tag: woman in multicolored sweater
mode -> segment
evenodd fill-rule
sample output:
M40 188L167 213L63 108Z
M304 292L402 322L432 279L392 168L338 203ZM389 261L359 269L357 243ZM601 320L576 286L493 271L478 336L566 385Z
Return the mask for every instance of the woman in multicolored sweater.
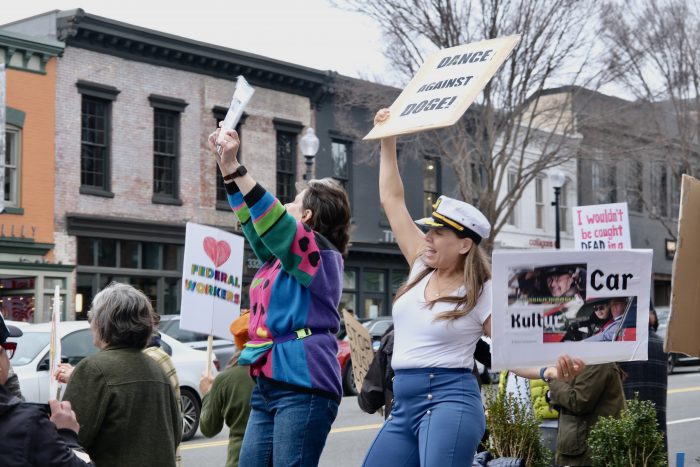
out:
M263 264L256 274L250 287L250 337L238 361L249 366L256 383L251 400L251 413L240 454L240 466L316 466L338 409L342 394L339 363L336 356L338 349L335 335L339 328L340 317L337 311L343 284L343 261L349 239L350 211L347 193L330 179L313 181L290 203L283 205L252 178L236 158L240 142L236 131L227 131L219 156L215 146L220 129L209 136L210 147L215 154L224 180L229 202L241 223L244 234L254 252Z

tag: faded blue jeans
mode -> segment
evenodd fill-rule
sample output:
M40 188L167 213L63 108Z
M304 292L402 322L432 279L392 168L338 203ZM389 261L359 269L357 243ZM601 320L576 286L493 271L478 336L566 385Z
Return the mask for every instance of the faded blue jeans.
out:
M334 400L314 394L308 394L280 388L259 377L251 397L251 411L244 437L239 460L239 467L313 467L317 466L329 432L338 412L339 403Z
M478 383L470 369L423 368L415 369L396 370L393 387L395 401L390 415L375 439L364 461L363 467L458 467L471 466L475 452L485 430L485 418Z

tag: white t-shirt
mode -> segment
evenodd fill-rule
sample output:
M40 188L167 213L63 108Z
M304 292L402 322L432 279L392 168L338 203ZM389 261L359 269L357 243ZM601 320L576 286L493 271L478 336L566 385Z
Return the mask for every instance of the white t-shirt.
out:
M474 362L473 355L477 341L483 334L483 324L491 314L491 280L486 282L475 307L467 315L455 320L434 320L439 313L455 310L455 303L438 302L430 309L425 298L425 289L434 271L431 272L395 302L392 312L395 332L392 365L393 369L430 368L461 368L472 369ZM410 280L427 267L420 257L415 263L408 280ZM466 289L462 286L452 294L462 297Z

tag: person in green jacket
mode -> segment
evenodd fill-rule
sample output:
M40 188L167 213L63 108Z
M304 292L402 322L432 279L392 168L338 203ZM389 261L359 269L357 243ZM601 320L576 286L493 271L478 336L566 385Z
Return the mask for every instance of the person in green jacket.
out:
M176 447L181 439L182 430L180 409L169 379L157 362L143 352L153 332L153 310L149 299L142 292L127 284L112 283L95 296L88 314L94 344L100 351L83 359L73 370L63 399L70 402L80 424L79 437L81 443L97 466L101 467L150 466L175 467Z
M229 428L229 440L226 467L237 467L243 438L250 413L250 399L255 384L249 373L248 367L238 366L239 349L232 358L226 369L214 378L205 374L200 381L200 391L203 395L202 405L200 417L200 430L204 436L211 437L215 436L221 431L224 421Z
M599 418L606 416L618 416L626 405L623 389L620 368L614 363L587 366L571 382L549 381L549 399L559 410L559 427L558 431L556 461L558 465L577 466L591 466L591 453L587 441L589 432Z

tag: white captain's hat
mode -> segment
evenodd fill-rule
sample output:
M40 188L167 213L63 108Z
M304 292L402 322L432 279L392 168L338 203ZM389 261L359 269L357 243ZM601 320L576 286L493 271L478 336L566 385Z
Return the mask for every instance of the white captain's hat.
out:
M487 219L480 211L470 204L443 195L434 203L431 217L415 220L415 223L425 227L448 228L452 230L461 238L471 238L477 245L483 238L487 238L490 234L491 226Z

